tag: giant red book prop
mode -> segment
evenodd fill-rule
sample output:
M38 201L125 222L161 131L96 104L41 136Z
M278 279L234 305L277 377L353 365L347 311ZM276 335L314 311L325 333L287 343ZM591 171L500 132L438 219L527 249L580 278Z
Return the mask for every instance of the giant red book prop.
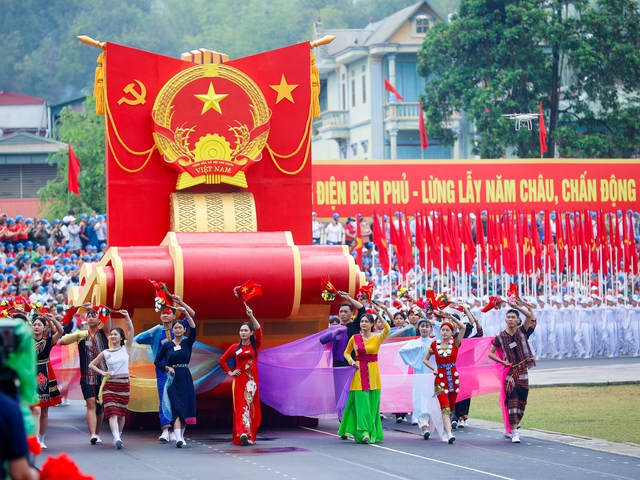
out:
M252 299L251 306L265 331L265 347L285 343L324 329L332 305L323 301L317 280L330 274L337 287L355 296L364 278L346 248L311 246L311 231L302 219L311 216L311 165L310 136L313 117L319 115L319 80L309 42L227 62L223 55L203 50L188 53L180 60L111 43L102 44L82 36L81 41L104 49L98 59L95 90L97 112L105 115L108 239L109 249L98 265L84 264L79 287L71 288L68 301L75 306L87 301L132 312L137 333L160 322L154 307L154 289L149 279L166 284L169 291L182 297L196 312L199 341L223 350L237 339L240 322L246 319L245 307L234 298L233 288L251 278L262 287L263 295ZM138 412L157 409L157 396L136 383L136 378L154 376L152 370L132 373L132 398L136 398ZM223 384L207 395L229 400L228 385Z

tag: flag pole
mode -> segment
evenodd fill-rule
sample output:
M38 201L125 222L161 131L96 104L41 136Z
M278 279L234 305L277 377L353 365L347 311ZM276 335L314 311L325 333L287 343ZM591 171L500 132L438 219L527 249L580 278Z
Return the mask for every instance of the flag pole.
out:
M466 286L465 265L465 252L463 247L463 253L461 261L461 274L462 286L461 290L462 296L466 297Z
M482 269L483 265L481 265L481 260L482 260L480 251L482 246L476 244L476 262L478 270L478 288L475 294L481 294L483 291L483 273ZM481 298L482 295L477 295L478 298ZM476 227L477 230L477 224Z

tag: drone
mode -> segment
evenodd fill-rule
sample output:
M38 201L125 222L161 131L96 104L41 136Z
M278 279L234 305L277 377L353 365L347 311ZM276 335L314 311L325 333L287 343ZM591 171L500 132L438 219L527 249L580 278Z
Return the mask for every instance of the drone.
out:
M520 129L523 124L527 126L528 130L532 130L533 127L531 122L539 117L539 113L524 113L522 114L507 114L501 115L515 121L516 131L520 130Z

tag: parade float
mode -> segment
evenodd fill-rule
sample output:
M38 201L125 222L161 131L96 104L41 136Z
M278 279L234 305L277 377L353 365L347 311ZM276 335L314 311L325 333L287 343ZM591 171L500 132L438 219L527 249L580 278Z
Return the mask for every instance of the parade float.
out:
M312 171L310 140L313 117L320 114L318 99L320 86L312 48L331 39L302 43L232 61L226 55L202 49L183 54L180 60L112 43L79 37L82 42L100 48L94 91L97 113L105 115L108 250L99 264L83 264L79 285L69 290L69 305L93 304L129 310L139 333L159 323L159 315L154 309L154 288L149 279L165 283L170 291L182 297L195 310L199 341L204 348L195 355L195 381L201 380L198 399L199 424L214 425L229 422L231 407L230 381L204 380L217 363L219 352L238 339L239 324L246 319L245 307L234 295L233 288L251 279L262 286L263 294L250 302L265 331L265 348L282 345L325 329L332 304L321 298L320 279L330 274L333 284L355 296L365 279L345 246L312 246L310 227ZM142 412L157 412L157 397L152 359L139 352L132 365L131 424L156 427L156 415ZM287 423L287 418L273 412L271 423Z

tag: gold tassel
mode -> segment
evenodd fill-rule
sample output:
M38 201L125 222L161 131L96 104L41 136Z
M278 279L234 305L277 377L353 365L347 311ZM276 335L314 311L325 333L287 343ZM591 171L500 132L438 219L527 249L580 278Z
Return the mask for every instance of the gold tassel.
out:
M312 106L312 116L318 118L321 114L321 110L319 102L319 96L321 88L320 83L320 79L318 67L315 63L315 55L311 51L311 70Z
M96 102L96 115L104 115L105 111L105 100L104 83L105 65L104 67L105 59L105 54L103 51L98 57L97 61L98 65L95 71L94 90L93 94Z

